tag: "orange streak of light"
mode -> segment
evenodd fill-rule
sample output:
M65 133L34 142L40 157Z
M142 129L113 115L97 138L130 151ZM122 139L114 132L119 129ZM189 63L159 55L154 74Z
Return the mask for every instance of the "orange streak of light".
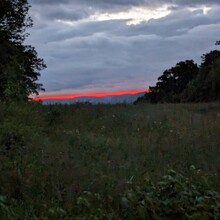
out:
M133 95L143 92L147 92L147 90L130 90L132 91L127 91L109 92L98 93L82 94L76 94L58 95L54 95L48 96L36 97L32 99L36 101L51 100L57 100L68 99L72 99L82 97L88 96L86 97L92 97L101 98L107 96L117 96L124 95L128 94Z

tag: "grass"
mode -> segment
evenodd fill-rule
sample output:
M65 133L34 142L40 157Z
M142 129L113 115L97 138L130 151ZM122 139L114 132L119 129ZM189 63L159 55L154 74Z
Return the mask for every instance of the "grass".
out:
M8 105L0 104L0 201L0 213L6 219L77 219L77 213L86 213L89 206L90 216L78 217L78 219L96 219L91 213L96 213L97 219L119 219L110 214L104 218L103 210L108 210L108 213L114 213L113 210L121 210L121 201L130 189L130 185L143 187L146 180L150 179L154 182L158 182L171 168L189 178L192 174L189 168L194 165L206 183L215 191L220 192L220 116L220 103L211 103L209 104L162 104L152 105L148 104L132 105L94 105L78 104L70 106L61 105L47 106L36 104L14 104ZM93 210L97 202L102 204L102 208ZM127 215L120 215L121 219L129 219ZM89 203L91 195L93 203ZM133 216L131 219L140 219ZM146 216L141 219L148 219Z

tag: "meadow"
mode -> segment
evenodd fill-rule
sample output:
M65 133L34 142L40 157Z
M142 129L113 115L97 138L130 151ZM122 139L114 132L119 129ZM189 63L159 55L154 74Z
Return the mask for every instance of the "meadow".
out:
M37 103L0 105L0 213L1 219L220 219L220 107L220 103L198 104L161 104L115 105L95 105L85 104L44 106Z

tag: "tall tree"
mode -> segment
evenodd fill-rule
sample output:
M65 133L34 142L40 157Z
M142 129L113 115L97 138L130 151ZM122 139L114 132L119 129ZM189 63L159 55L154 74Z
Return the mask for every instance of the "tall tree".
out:
M200 66L200 69L199 74L196 80L197 80L197 85L196 89L197 97L198 101L211 101L216 99L216 95L218 94L213 94L213 89L215 90L213 86L217 82L219 78L218 76L219 72L218 70L219 66L218 64L220 57L220 51L216 50L208 52L202 56L202 62Z
M36 50L31 46L23 44L25 39L28 35L25 30L33 25L32 21L28 13L30 6L26 0L0 0L0 100L27 100L29 95L34 93L38 95L38 91L43 90L42 85L37 82L40 75L40 71L47 67L44 63L43 59L38 58Z
M191 80L197 76L199 69L197 65L198 64L195 64L193 60L185 60L187 61L182 61L178 63L173 67L169 69L164 71L162 75L158 78L158 81L155 87L150 87L151 92L147 95L149 96L151 101L156 102L177 102L181 101L180 99L180 95L187 86L187 85Z

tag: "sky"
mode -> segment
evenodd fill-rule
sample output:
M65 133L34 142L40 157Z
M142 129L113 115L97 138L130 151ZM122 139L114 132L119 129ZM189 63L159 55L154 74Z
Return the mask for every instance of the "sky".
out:
M215 0L93 0L29 0L31 6L30 13L34 23L34 27L28 30L30 34L25 44L30 44L36 48L39 56L44 59L48 68L42 71L39 80L47 91L41 95L83 94L122 91L147 90L149 86L154 86L164 70L170 68L180 61L192 59L199 64L201 60L201 55L215 49L220 49L215 43L220 37L220 0Z

